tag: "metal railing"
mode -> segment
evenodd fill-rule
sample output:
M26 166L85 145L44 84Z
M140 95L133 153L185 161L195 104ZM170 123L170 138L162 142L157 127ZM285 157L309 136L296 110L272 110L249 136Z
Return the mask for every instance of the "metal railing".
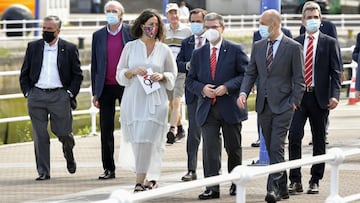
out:
M42 36L37 36L28 33L40 33L42 20L4 20L0 22L0 41L24 39L30 40L39 38ZM89 18L81 18L69 19L63 27L61 33L62 37L66 39L82 37L91 37L93 32L106 24L105 17ZM260 15L225 15L224 18L226 30L231 32L248 33L243 31L254 31L258 29L259 19ZM338 15L324 15L323 17L331 21L336 25L338 33L356 32L360 31L360 14L340 14ZM301 24L301 15L297 14L282 14L282 22L283 26L288 28L293 31L297 30L298 31ZM124 22L131 24L138 15L124 15ZM22 32L22 36L9 37L5 34L9 32ZM15 24L21 25L17 28L6 28L10 25L14 25Z
M246 203L246 184L249 182L254 180L259 177L273 173L283 171L288 169L297 168L303 166L327 162L331 165L331 172L330 193L325 202L328 203L345 203L353 201L360 200L360 193L344 197L339 196L339 167L347 157L355 155L360 155L360 148L344 151L339 148L332 148L326 154L322 155L304 158L280 163L266 166L248 166L244 165L238 166L230 173L206 178L189 182L178 183L147 191L136 193L131 192L120 189L113 192L107 200L99 201L96 203L125 203L144 202L148 200L159 198L182 192L189 191L200 187L209 186L232 181L237 186L236 197L236 203Z

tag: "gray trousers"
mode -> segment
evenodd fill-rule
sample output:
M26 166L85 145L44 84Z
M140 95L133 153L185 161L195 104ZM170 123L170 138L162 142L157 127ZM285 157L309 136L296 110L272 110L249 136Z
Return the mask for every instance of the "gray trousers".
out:
M75 143L72 133L72 121L73 121L70 104L70 98L66 90L62 89L47 91L45 91L35 87L30 90L28 97L28 111L32 122L35 153L37 169L39 175L50 175L50 138L48 130L48 124L50 118L50 126L51 130L63 144L63 150L72 149Z

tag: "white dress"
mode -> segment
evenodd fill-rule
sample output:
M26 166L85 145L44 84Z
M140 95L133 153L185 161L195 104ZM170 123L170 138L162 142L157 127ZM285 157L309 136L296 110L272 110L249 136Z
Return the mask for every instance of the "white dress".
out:
M147 53L145 44L141 39L137 39L126 44L124 48L120 59L117 68L116 78L119 84L125 86L120 108L120 117L122 138L120 148L119 163L121 167L134 169L135 164L133 151L131 143L149 143L153 144L151 155L150 165L147 174L153 179L158 179L160 174L160 170L165 141L165 135L168 128L167 124L168 114L168 101L166 89L170 90L174 88L175 80L177 73L177 67L176 62L169 47L164 43L157 41L151 54L147 58ZM147 95L136 75L130 79L125 77L125 72L130 69L139 67L140 66L151 68L154 72L163 73L166 78L164 82L160 81L160 89L159 89Z

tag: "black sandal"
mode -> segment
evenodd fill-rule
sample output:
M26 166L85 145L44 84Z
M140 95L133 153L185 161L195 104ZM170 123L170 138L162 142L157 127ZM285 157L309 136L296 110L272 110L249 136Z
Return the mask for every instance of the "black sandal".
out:
M148 180L145 186L145 188L149 189L150 190L158 187L157 182L154 180L150 180L149 182Z
M146 187L142 184L138 183L135 185L134 192L139 192L146 191Z

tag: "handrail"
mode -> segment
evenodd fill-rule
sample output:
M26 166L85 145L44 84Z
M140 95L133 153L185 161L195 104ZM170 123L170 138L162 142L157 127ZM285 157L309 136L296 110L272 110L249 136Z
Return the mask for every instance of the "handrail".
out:
M38 25L42 24L42 20L2 20L0 23L0 41L23 39L28 39L27 40L40 38L42 36L26 35L27 32L35 32L39 33L41 30L41 26L25 26L29 24ZM70 19L62 28L61 36L65 38L91 37L93 32L106 24L105 18L94 17L90 18L82 18ZM253 31L258 29L260 15L224 15L225 26L226 30L229 30L233 32L246 31ZM342 14L340 15L324 15L323 17L332 21L336 26L339 33L353 31L360 31L360 14ZM301 24L301 14L282 14L282 25L292 30L298 30ZM123 20L127 23L132 23L137 16L135 13L131 15L125 15ZM24 36L10 37L6 36L6 32L22 32ZM6 27L11 24L21 24L21 28L8 28Z
M97 201L97 203L124 203L143 202L147 200L158 198L181 192L189 191L196 188L218 184L231 181L236 184L237 188L236 194L236 203L246 203L246 184L258 177L273 173L303 166L326 162L331 165L331 180L330 195L326 198L326 203L344 203L356 200L360 200L360 193L344 197L339 196L339 173L338 175L339 167L347 157L355 155L360 155L360 149L358 148L344 151L339 148L331 148L326 154L299 159L265 166L250 166L242 165L238 166L230 173L187 182L178 183L166 186L149 191L145 191L140 193L133 193L120 189L113 192L108 199L101 201Z

